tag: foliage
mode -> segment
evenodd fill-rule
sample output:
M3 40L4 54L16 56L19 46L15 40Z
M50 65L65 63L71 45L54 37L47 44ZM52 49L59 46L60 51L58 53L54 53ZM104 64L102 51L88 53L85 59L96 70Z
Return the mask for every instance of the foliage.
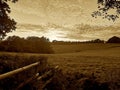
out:
M108 43L120 43L120 38L116 36L114 36L110 38L107 42Z
M16 23L13 18L12 20L8 15L11 11L11 10L8 4L8 1L10 1L14 3L18 0L0 0L0 39L3 39L6 35L6 33L11 32L16 29L16 25L15 27Z
M16 52L21 52L36 53L53 53L53 51L50 45L50 43L48 39L44 37L38 38L40 37L29 37L25 39L23 38L21 38L17 36L11 36L9 37L5 40L0 43L0 51Z
M119 14L120 14L120 0L98 0L98 11L95 11L95 12L94 11L92 15L94 17L96 18L97 16L102 16L104 20L104 18L108 19L109 20L115 21L117 18L119 18ZM115 10L114 14L113 11L111 12L111 10ZM113 14L112 14L113 13Z
M104 40L96 39L95 40L87 41L85 42L88 43L104 43Z
M85 41L60 41L54 40L52 43L52 44L59 45L72 44L76 44L89 43L104 43L104 40L96 39L95 40Z

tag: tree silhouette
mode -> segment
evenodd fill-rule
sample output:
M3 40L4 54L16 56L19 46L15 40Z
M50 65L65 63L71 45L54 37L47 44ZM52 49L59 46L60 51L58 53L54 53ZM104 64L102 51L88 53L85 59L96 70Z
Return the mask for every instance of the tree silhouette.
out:
M10 15L11 10L8 4L8 1L10 1L14 3L18 0L0 0L0 39L3 39L6 35L6 33L10 32L16 29L16 23L13 18L12 20L8 15L9 13Z
M120 0L98 0L98 11L94 11L92 14L93 17L97 18L97 16L102 16L103 20L105 18L106 19L114 21L118 18L119 18L120 10ZM115 11L112 11L113 10Z
M107 42L108 43L120 43L120 38L116 36L114 36L110 38Z
M40 37L42 38L33 36L32 37L28 37L25 39L26 38L21 38L18 36L10 36L6 39L1 41L0 44L0 51L15 52L20 52L35 53L48 53L46 54L54 53L52 49L51 45L49 41L50 40L44 37Z

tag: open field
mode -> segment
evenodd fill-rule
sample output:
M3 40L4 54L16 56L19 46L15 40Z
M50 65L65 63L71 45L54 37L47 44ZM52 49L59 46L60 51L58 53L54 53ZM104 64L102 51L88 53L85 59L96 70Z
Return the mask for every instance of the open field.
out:
M109 84L110 90L120 90L120 44L81 44L77 45L53 45L53 48L56 54L54 55L49 55L48 62L52 64L57 65L61 68L62 68L63 72L68 72L73 73L71 72L81 73L85 75L90 75L94 74L99 80L99 82L108 82ZM99 89L102 90L108 90L106 89ZM90 89L89 89L87 90L92 90ZM86 84L85 86L87 86ZM73 90L72 88L71 90Z
M104 78L110 80L110 78L112 76L114 78L111 78L113 81L115 78L115 77L120 79L120 48L120 44L81 44L79 45L63 45L53 46L53 50L54 49L56 53L60 53L62 54L58 54L49 56L49 57L48 61L53 64L58 65L64 70L67 71L76 71L84 73L93 73L93 72L100 75L101 76L103 75ZM107 76L111 75L110 77L109 77Z
M80 44L78 45L57 45L55 46L54 44L53 48L56 54L52 55L49 55L49 59L48 60L52 63L61 65L66 66L68 66L65 64L71 63L72 66L72 62L77 68L78 65L82 63L84 66L87 63L92 65L93 67L96 63L101 64L97 66L104 66L104 63L114 65L114 63L115 63L119 65L120 61L120 44ZM81 64L80 67L82 67ZM87 64L86 67L88 66ZM75 67L74 69L76 69ZM114 69L114 66L113 67Z
M111 54L113 54L113 52L116 52L120 50L120 44L110 44L104 43L106 44L100 43L83 43L79 44L72 44L58 45L52 45L53 49L55 52L57 54L62 53L60 54L64 53L62 54L67 53L72 53L83 52L81 53L86 52L86 55L91 49L91 51L94 50L95 52L104 51L102 52L107 51L111 51ZM99 56L99 53L98 54Z
M36 54L30 53L30 54L28 53L8 53L13 55L14 54L16 55L17 54L29 56L33 55L38 56L44 56L48 57L48 62L51 64L58 65L65 70L73 70L77 71L81 70L85 71L86 70L93 70L97 69L102 70L102 68L106 67L107 68L116 69L114 68L119 69L120 67L120 44L80 44L76 45L72 44L74 45L52 45L53 49L55 53L56 54ZM4 54L7 52L1 52L0 54Z
M53 49L55 52L55 54L37 54L19 53L8 53L11 54L15 54L29 56L33 55L38 56L44 56L48 57L48 63L52 65L57 65L62 69L63 73L70 72L68 73L78 72L87 75L92 75L94 73L95 76L98 77L99 81L102 82L110 82L111 84L112 89L110 90L119 90L120 86L120 44L80 44L78 45L52 45ZM5 52L1 52L0 54L7 53ZM71 90L73 90L72 88Z

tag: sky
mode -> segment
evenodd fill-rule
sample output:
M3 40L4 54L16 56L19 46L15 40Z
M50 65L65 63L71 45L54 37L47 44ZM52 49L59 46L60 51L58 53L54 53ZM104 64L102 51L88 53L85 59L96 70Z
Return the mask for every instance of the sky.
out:
M21 37L36 36L40 36L38 37L44 36L49 38L51 42L53 40L57 40L76 41L83 41L95 39L99 38L105 40L113 36L120 36L120 26L119 28L120 23L120 19L119 19L114 22L103 19L101 17L96 19L91 16L91 14L92 12L97 10L97 0L33 0L19 0L17 3L13 4L14 3L9 3L10 6L12 11L10 15L13 19L14 18L17 23L17 29L11 33L8 33L8 36L17 35Z

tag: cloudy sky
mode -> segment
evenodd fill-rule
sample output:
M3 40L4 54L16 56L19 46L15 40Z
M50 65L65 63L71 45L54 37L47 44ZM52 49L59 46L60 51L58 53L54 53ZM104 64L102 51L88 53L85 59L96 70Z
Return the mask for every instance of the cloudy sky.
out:
M119 19L115 22L110 21L99 18L96 19L91 17L91 13L96 10L97 10L97 0L33 0L19 0L18 2L14 4L10 3L10 6L12 10L12 12L10 16L15 19L18 23L16 31L13 32L8 34L9 35L17 35L22 37L33 36L39 36L39 37L43 36L47 37L51 40L89 40L98 38L106 40L113 35L120 36L120 26L119 28L120 23L120 19Z

